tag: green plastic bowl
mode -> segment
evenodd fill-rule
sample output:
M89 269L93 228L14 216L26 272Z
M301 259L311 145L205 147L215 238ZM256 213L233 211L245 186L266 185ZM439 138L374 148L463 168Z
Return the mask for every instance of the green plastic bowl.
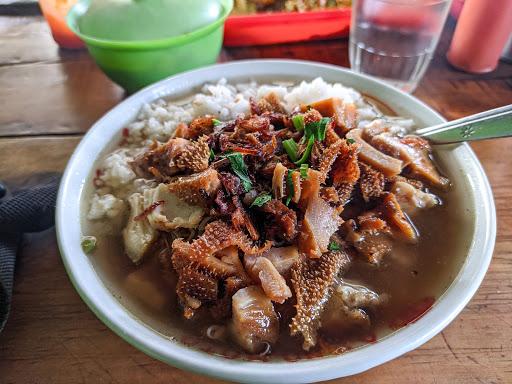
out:
M127 92L132 93L152 83L177 73L215 63L222 47L224 24L225 20L233 8L233 0L219 0L222 6L222 12L219 18L212 23L188 33L182 35L155 40L127 41L119 41L100 39L81 33L78 26L78 20L87 10L91 0L82 0L72 7L66 18L67 23L71 30L85 42L89 52L99 66L109 78L124 88Z

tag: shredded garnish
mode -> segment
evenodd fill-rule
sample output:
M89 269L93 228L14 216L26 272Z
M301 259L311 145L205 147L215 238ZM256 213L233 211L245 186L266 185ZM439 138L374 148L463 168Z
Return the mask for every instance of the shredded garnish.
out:
M294 195L294 187L293 180L292 176L295 171L296 170L290 170L288 171L287 180L287 189L288 193L286 201L286 202L287 207L292 199L293 199Z
M252 183L249 177L248 170L246 165L244 161L243 155L237 152L228 153L223 155L223 157L228 158L230 162L233 172L239 177L246 192L250 191L252 188Z
M337 251L341 249L341 247L335 242L333 241L329 243L328 248L331 251Z
M219 125L223 123L219 120L217 119L216 119L212 119L212 122L214 126L218 126Z
M307 179L308 177L308 173L309 165L307 164L301 164L299 169L302 179Z
M283 146L289 157L293 162L297 161L297 153L299 148L298 147L297 143L292 139L287 139L282 142Z
M300 159L294 162L297 165L301 165L305 163L309 159L312 149L315 139L313 135L309 137L306 149L305 150Z
M292 122L294 127L298 132L302 132L304 129L304 118L302 114L299 114L292 117Z
M213 149L210 149L210 152L209 161L213 161L215 157L215 153L214 153Z
M251 207L256 206L260 207L264 205L265 203L269 202L272 198L272 197L269 193L263 192L255 198L255 199L250 206Z
M355 142L355 140L350 138L346 139L346 140L348 144L354 144Z
M323 141L325 138L326 128L328 124L329 124L331 119L329 118L324 117L320 121L314 122L309 123L305 125L305 136L310 137L310 136L314 136L318 141Z

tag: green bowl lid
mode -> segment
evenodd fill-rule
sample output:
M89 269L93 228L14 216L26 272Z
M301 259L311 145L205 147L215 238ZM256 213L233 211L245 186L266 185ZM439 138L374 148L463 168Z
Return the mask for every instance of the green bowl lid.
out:
M223 6L220 0L90 0L84 2L87 7L85 12L75 21L80 33L101 40L124 41L128 42L143 41L150 41L183 35L194 31L213 23L223 15Z

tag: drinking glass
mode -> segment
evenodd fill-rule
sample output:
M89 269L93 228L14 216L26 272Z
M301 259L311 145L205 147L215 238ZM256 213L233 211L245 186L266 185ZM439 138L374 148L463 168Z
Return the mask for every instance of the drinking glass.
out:
M437 44L451 4L451 0L353 0L349 56L352 70L379 78L407 92L413 92L428 66Z

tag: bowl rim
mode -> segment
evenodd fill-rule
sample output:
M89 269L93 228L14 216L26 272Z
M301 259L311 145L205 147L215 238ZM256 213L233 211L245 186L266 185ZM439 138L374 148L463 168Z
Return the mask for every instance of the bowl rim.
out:
M438 113L416 98L382 82L337 66L297 60L247 60L209 66L170 77L147 87L126 99L101 118L86 134L73 153L64 173L57 198L56 225L58 243L65 268L76 290L93 312L111 329L129 343L152 357L177 367L213 377L241 382L260 383L278 382L285 383L304 383L353 375L382 364L418 347L436 335L458 315L474 294L484 278L492 257L496 233L496 213L491 189L484 171L475 154L465 142L454 149L464 156L464 162L458 164L469 176L468 180L482 204L475 205L475 229L471 246L458 275L431 309L418 320L374 343L348 352L344 354L294 362L262 362L231 360L198 351L173 341L151 329L135 318L117 301L99 279L79 244L80 225L73 213L80 214L80 196L91 169L84 172L80 157L86 156L89 149L97 151L105 148L114 136L102 143L93 143L93 139L102 137L102 126L119 112L140 108L144 97L153 100L173 94L173 82L184 81L189 89L196 86L192 82L205 82L209 72L245 71L248 77L255 71L276 77L278 70L299 77L299 72L313 73L317 70L329 71L358 81L370 83L378 89L413 105L418 109L418 117L422 112L440 121L445 121ZM109 130L120 131L120 126Z
M86 10L89 5L91 0L80 0L72 6L66 16L66 23L73 33L75 34L86 43L93 46L117 50L149 50L162 48L166 48L189 43L209 34L222 25L230 14L233 8L233 0L219 0L222 6L222 13L220 17L214 21L204 26L187 33L176 36L167 37L159 39L126 41L97 38L87 34L82 33L78 27L78 19Z

